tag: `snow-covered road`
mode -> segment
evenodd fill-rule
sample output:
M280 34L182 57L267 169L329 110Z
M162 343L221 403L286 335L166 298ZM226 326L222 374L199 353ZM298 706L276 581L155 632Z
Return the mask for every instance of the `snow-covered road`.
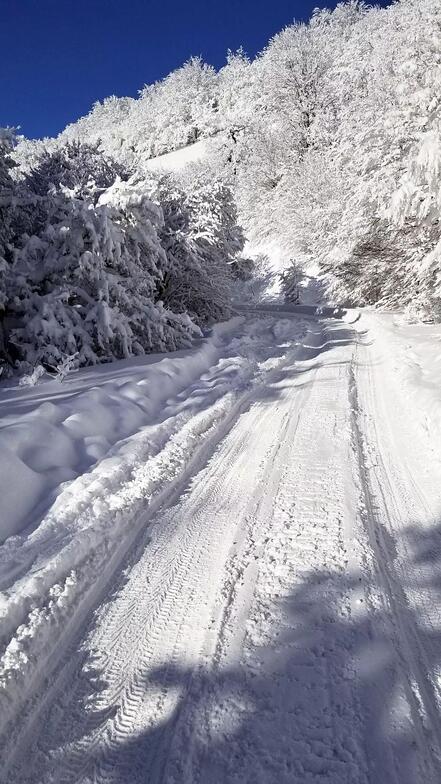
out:
M135 433L125 433L104 471L101 462L67 486L33 533L7 540L2 562L3 600L0 630L4 642L0 712L2 767L0 781L10 784L218 784L225 783L434 784L441 781L441 456L423 415L409 416L408 402L388 354L383 322L370 314L345 320L265 313L236 320L203 349L207 367L197 363L175 390Z

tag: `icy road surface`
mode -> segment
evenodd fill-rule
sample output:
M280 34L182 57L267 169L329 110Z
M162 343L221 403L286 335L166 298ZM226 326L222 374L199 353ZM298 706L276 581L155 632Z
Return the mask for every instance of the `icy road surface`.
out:
M412 417L405 388L394 370L383 322L372 316L342 320L316 316L261 313L237 319L197 350L189 365L165 366L172 382L161 405L142 407L142 367L120 370L124 391L127 374L134 376L127 397L145 412L111 453L61 487L53 506L29 529L5 541L2 552L0 732L2 762L0 780L8 784L289 784L438 784L441 780L441 532L441 461L425 417L413 400ZM118 410L117 381L107 379L85 399ZM61 429L83 399L77 388L74 396L52 403L65 419L51 415ZM150 371L157 402L162 393Z

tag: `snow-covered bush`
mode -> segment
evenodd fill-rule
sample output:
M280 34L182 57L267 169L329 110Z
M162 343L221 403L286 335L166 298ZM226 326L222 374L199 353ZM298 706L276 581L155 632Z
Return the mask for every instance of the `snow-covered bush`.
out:
M8 311L9 287L13 257L13 248L18 196L17 187L11 176L11 170L14 165L11 154L15 141L14 132L10 129L0 129L0 369L2 376L13 363L8 345L8 338L6 324L6 319Z
M35 386L41 377L45 375L46 371L42 365L38 364L33 367L33 368L29 373L25 373L20 377L19 384L21 386Z
M18 351L24 367L41 363L49 367L57 366L64 357L76 354L80 365L156 350L170 350L188 344L197 329L185 312L178 314L169 311L157 298L158 285L168 270L168 258L161 245L159 235L163 222L162 210L149 199L143 187L120 179L117 166L114 170L110 161L102 160L98 149L71 144L64 149L42 156L41 169L34 169L26 179L27 190L36 198L37 214L32 234L23 233L14 250L13 274L9 289L9 312L14 316L14 326L10 332L10 341Z
M78 198L86 199L95 204L102 193L113 184L118 177L124 180L128 179L129 173L123 166L101 152L99 143L92 144L73 141L52 150L44 149L39 158L37 163L25 177L26 185L32 193L44 198L49 191L58 192L68 192Z
M6 132L0 130L0 311L4 311L6 300L6 277L8 266L8 257L10 254L9 244L12 236L12 226L11 228L13 202L14 184L10 174L10 169L12 165L12 161L9 154L11 147L11 135Z
M441 315L441 121L437 118L432 120L429 128L422 133L410 152L406 169L385 213L391 224L397 238L404 263L402 292L404 302L413 313L439 319ZM438 98L432 107L438 109ZM441 85L441 68L438 81Z
M159 193L165 221L161 236L170 264L168 271L160 287L160 296L170 308L177 311L187 310L198 323L202 324L225 318L230 312L232 291L236 271L234 267L244 243L243 235L237 223L237 214L230 190L219 182L207 182L205 177L198 175L178 184L173 178L164 178L160 184Z
M55 370L55 376L58 381L62 383L68 374L77 369L79 363L78 354L77 352L69 356L65 356L56 366L54 370Z
M176 181L138 174L130 175L126 168L103 153L99 145L70 141L64 145L47 145L15 181L9 174L10 161L4 144L1 175L2 207L8 210L3 223L2 246L8 254L8 262L2 257L2 301L8 327L7 339L2 329L3 354L12 351L23 372L28 373L38 365L52 372L73 355L78 366L146 352L173 350L189 344L194 335L200 334L199 325L229 316L232 287L241 269L238 259L244 243L230 189L200 171ZM9 221L14 206L13 222Z
M288 267L280 276L280 290L283 297L287 303L296 304L300 302L300 293L299 286L303 277L303 273L299 265L292 261Z
M236 281L248 281L252 279L256 269L256 264L254 259L243 256L238 256L230 263L231 274Z

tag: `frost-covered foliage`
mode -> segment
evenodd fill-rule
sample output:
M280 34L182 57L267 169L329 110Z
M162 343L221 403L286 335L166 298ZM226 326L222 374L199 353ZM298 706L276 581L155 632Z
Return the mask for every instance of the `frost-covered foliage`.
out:
M299 286L303 276L301 268L293 261L292 261L285 271L281 274L280 289L285 301L288 303L295 304L299 303L300 299L300 295Z
M111 97L95 104L90 113L65 129L59 138L61 144L71 141L94 143L101 142L103 151L117 158L126 165L140 167L144 160L187 145L206 135L210 135L217 126L218 104L217 94L218 90L216 71L198 58L192 58L180 68L173 72L163 80L152 85L146 85L140 92L139 99ZM33 155L32 144L23 150L23 160Z
M230 191L220 182L207 183L205 176L197 175L178 182L171 178L164 178L160 184L159 193L165 221L162 233L163 244L166 249L170 265L161 287L161 296L169 307L180 312L185 306L197 323L205 324L223 318L230 313L232 289L236 275L236 264L240 264L238 255L243 248L244 238L237 224L237 212Z
M37 235L23 238L22 246L17 250L15 264L16 282L11 310L21 319L21 326L12 330L12 342L21 347L24 356L32 363L39 361L54 366L65 355L77 353L79 364L89 364L101 359L121 358L146 351L173 349L186 343L192 332L190 319L169 314L155 298L156 285L167 269L167 258L159 242L158 231L162 221L161 213L142 194L136 199L131 192L122 205L112 206L112 194L105 193L106 203L98 203L94 208L88 200L61 194L50 197L45 225Z
M46 196L49 191L56 192L69 192L73 195L96 203L102 193L114 183L117 177L127 181L130 173L120 164L102 153L99 143L92 144L73 141L51 151L44 149L35 164L25 178L27 186L31 192L41 197Z
M228 53L226 65L217 72L196 57L158 83L144 87L137 99L112 97L94 106L88 115L70 126L55 140L46 141L49 157L69 142L98 146L101 156L112 156L121 168L142 175L148 160L205 138L205 172L195 165L192 181L175 180L160 185L157 198L164 201L165 226L159 231L170 265L155 288L169 308L183 308L200 322L227 312L228 293L239 271L233 237L226 238L229 208L233 227L240 223L251 244L266 252L276 244L288 267L290 258L303 265L317 262L332 283L334 299L353 303L408 307L421 317L441 317L441 5L439 0L397 0L385 8L371 7L360 0L339 3L334 10L315 10L308 24L294 24L283 29L252 62L242 50ZM13 153L23 173L41 164L42 143L23 140ZM207 285L214 295L209 305L206 295ZM65 181L64 186L75 189L77 182ZM230 275L226 274L225 261L230 265Z
M15 142L15 135L12 129L0 129L0 375L4 377L8 374L9 370L13 363L11 356L5 321L8 309L9 289L13 259L13 252L16 229L18 210L21 195L20 190L15 184L11 176L11 171L15 165L11 157L11 153Z
M255 128L250 127L241 137L242 147L251 151L238 171L238 199L250 233L262 241L277 236L287 256L319 263L332 276L334 297L353 303L407 306L422 315L440 316L440 131L441 5L433 0L402 0L386 9L371 8L355 3L341 5L333 12L316 12L308 26L292 26L275 38L261 58L262 85L276 100L265 99L264 123L256 115Z
M229 263L242 248L243 238L235 223L236 216L229 192L223 185L207 187L200 183L186 189L171 185L158 187L157 182L130 173L102 153L97 145L69 142L65 147L44 151L33 168L15 183L9 175L9 157L3 153L2 192L6 213L2 241L9 255L2 281L5 332L4 347L8 346L24 371L41 364L51 371L64 366L65 360L74 357L72 364L79 366L156 350L167 351L187 345L199 331L197 324L228 315L231 277ZM13 364L10 355L4 349L3 360ZM21 202L17 208L15 194L20 194ZM172 218L173 209L180 219Z
M12 222L12 215L14 207L14 184L10 173L13 163L10 154L13 142L13 134L9 131L0 129L0 312L4 311L6 299L5 282L8 265L8 258L10 254L10 244L13 235Z

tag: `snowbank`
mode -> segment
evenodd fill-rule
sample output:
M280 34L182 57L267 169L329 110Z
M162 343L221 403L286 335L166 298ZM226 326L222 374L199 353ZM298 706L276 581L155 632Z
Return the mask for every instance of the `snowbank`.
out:
M379 362L381 363L386 395L391 386L400 399L400 407L407 413L408 421L433 442L441 445L441 324L408 323L400 314L380 313L375 311L363 310L356 325L361 334L366 333L366 340L375 340Z
M35 525L39 516L69 481L89 470L93 464L107 456L113 446L149 423L163 406L168 397L176 394L215 361L225 336L236 330L240 319L235 318L226 323L215 326L210 336L201 341L196 349L179 351L168 355L152 355L84 370L66 379L63 384L53 380L47 380L30 389L11 385L0 389L0 497L3 501L0 521L0 541L20 532L29 525Z

